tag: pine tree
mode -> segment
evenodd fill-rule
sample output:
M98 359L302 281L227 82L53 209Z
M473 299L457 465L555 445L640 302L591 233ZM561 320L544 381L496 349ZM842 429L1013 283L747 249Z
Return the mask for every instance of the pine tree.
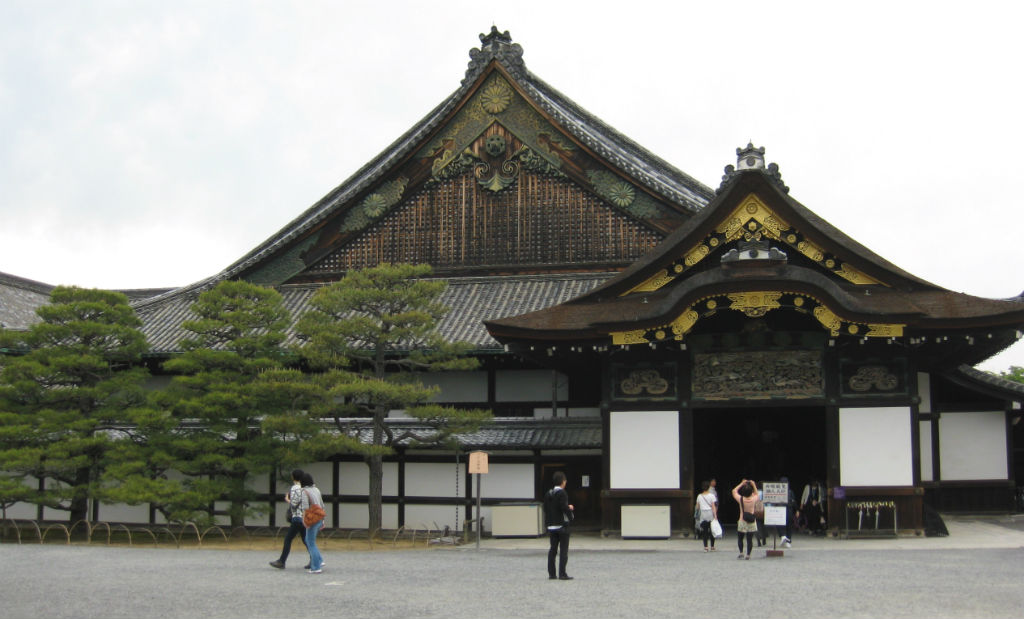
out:
M290 318L278 291L241 281L225 281L202 293L190 309L197 319L184 322L182 327L193 334L181 342L184 354L165 363L165 369L176 374L167 390L158 395L158 403L172 412L180 425L163 447L170 456L169 465L187 479L178 482L180 487L194 494L177 507L179 517L204 497L216 496L227 503L231 526L243 526L246 516L263 511L264 506L254 504L258 493L249 487L253 472L270 474L290 452L281 431L297 417L308 417L308 407L293 408L286 392L274 379L281 379L289 355L282 345ZM313 420L306 418L302 427L315 434ZM206 511L212 519L216 510L209 504Z
M0 363L0 459L4 477L0 482L0 502L26 500L69 512L69 523L89 519L89 503L102 498L102 479L113 449L126 438L137 417L147 414L144 384L149 372L139 362L147 348L144 337L138 328L141 324L123 293L57 286L51 294L51 302L36 309L42 320L24 332L5 332L3 347L10 352ZM32 480L43 480L46 489L39 493Z
M428 265L382 264L376 267L348 272L340 281L317 291L310 301L310 308L295 328L307 341L301 352L313 368L333 369L330 395L339 402L330 413L340 433L354 438L367 429L370 443L353 443L353 449L362 454L369 468L369 529L376 532L382 525L383 457L392 453L395 446L407 440L420 445L445 445L455 447L454 434L473 431L492 416L488 411L458 409L430 403L439 390L423 385L417 376L419 372L476 368L477 361L467 355L468 346L445 342L435 328L448 309L437 300L447 286L443 280L428 279L432 269ZM396 434L385 421L392 410L400 410L424 423L427 431Z

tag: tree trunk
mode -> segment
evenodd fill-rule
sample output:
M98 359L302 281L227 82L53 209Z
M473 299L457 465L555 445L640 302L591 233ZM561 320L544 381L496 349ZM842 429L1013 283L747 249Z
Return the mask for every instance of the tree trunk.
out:
M378 453L368 456L367 461L369 469L368 523L368 528L371 535L382 527L382 491L383 469L383 456ZM375 411L372 432L372 444L376 446L383 445L384 439L383 416L380 411Z
M371 534L377 532L382 526L382 494L383 460L382 456L378 455L373 455L368 458L367 463L369 467L368 527Z
M83 467L76 470L74 487L69 506L69 515L68 520L70 524L89 519L90 514L88 513L89 503L89 483L91 475L91 469L88 467Z

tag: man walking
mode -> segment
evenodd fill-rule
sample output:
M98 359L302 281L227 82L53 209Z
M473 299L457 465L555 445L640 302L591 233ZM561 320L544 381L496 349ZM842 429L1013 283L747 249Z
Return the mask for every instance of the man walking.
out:
M569 523L572 522L574 506L568 503L568 496L565 490L567 482L566 476L563 471L558 471L553 476L554 487L545 494L544 501L545 521L550 539L550 548L548 556L548 567L549 579L573 580L566 572L567 556L569 541ZM557 554L559 559L559 565L557 575L555 569L555 559Z

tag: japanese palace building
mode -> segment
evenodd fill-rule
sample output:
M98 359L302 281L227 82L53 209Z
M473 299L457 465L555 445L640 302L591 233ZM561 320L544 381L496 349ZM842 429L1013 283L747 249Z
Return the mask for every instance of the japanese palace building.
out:
M462 440L464 449L489 451L490 471L483 482L484 506L537 500L556 470L565 470L579 521L613 534L623 529L624 508L642 505L666 508L672 531L690 530L700 481L716 477L724 491L743 478L771 481L787 476L796 490L817 479L826 487L829 524L842 528L849 505L882 505L883 525L920 533L926 504L941 510L1009 510L1023 467L1019 424L1024 387L972 368L1017 341L1024 329L1024 298L988 299L952 292L916 277L865 248L793 198L776 165L765 165L764 148L740 148L717 189L707 187L612 129L527 70L520 46L494 27L475 50L459 88L373 160L251 252L208 280L133 301L152 349L150 363L156 374L186 333L181 326L198 294L225 279L242 279L279 289L297 320L316 289L351 270L387 262L427 263L449 284L443 300L452 310L440 327L447 339L472 343L480 370L425 376L442 388L439 402L492 409L496 421ZM387 528L459 525L467 518L471 486L464 453L402 448L385 464L384 523ZM361 459L343 455L310 466L328 506L328 527L366 527L367 472ZM4 276L0 296L18 300L19 319L28 324L23 305L46 299L39 284ZM155 517L146 507L102 505L95 517L110 521L148 521ZM284 485L262 474L255 483L273 505ZM284 508L275 503L275 512L256 524L282 524ZM9 509L15 517L37 517L35 506ZM723 500L724 521L735 517L733 502ZM414 423L395 411L394 425Z

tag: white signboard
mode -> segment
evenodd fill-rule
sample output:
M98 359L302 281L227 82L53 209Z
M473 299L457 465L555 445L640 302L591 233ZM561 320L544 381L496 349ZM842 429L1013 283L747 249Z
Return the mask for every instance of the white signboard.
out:
M775 504L786 505L788 502L788 482L763 482L763 502L766 504Z
M783 505L777 505L765 504L765 513L764 524L767 526L786 526L786 507Z

